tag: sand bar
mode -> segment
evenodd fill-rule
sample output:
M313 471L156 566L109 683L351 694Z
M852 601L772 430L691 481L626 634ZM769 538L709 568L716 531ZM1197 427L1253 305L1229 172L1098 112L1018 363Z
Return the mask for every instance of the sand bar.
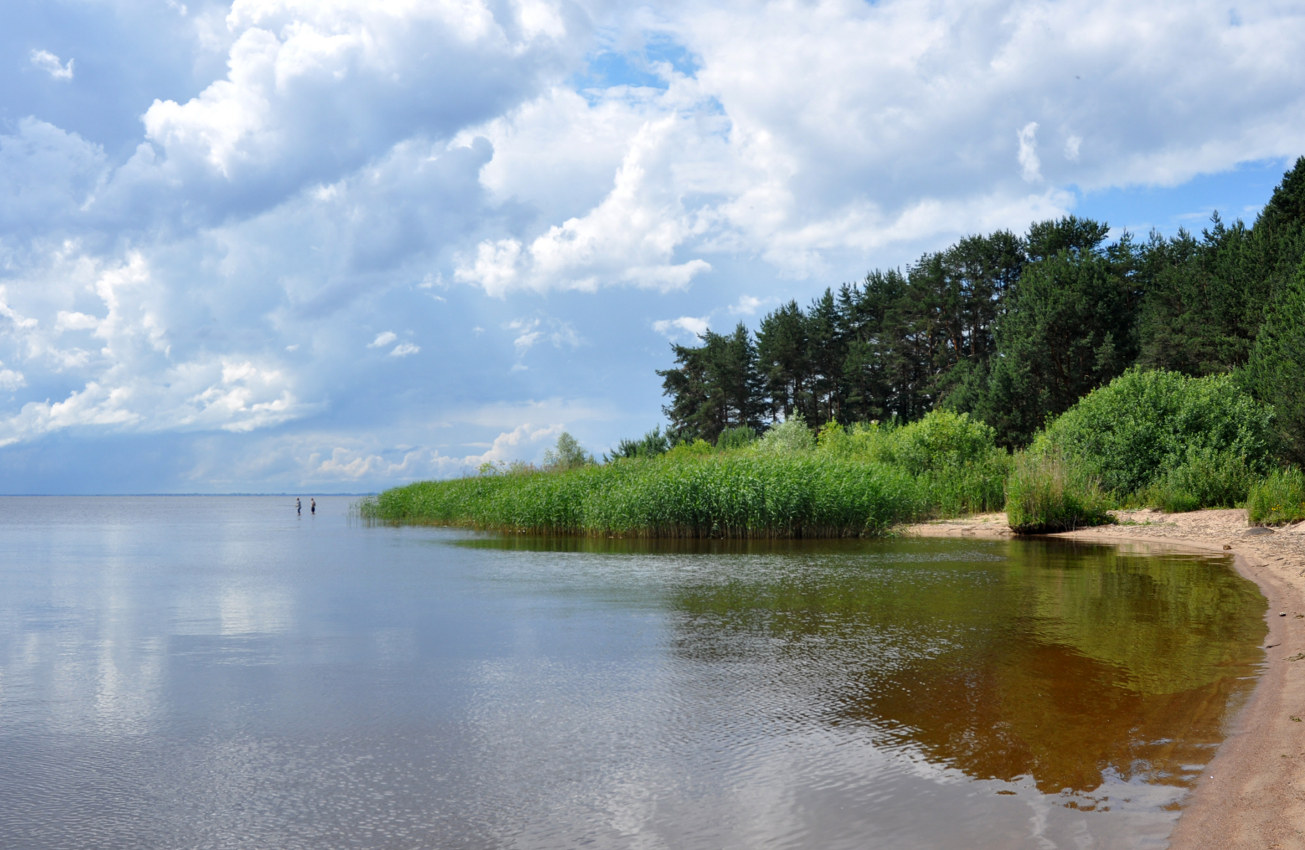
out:
M1231 553L1239 573L1256 582L1269 602L1266 667L1258 685L1186 805L1171 838L1171 850L1305 848L1305 522L1273 530L1248 528L1245 510L1210 510L1179 514L1143 511L1116 512L1119 525L1080 530L1056 536L1123 544L1147 544ZM907 526L904 533L926 536L1002 538L1011 536L1003 514L986 515Z

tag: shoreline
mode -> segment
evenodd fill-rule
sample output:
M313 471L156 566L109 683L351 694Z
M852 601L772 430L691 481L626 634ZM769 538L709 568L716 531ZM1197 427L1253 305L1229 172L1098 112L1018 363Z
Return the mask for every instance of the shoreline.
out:
M1226 737L1186 801L1170 838L1170 850L1305 848L1305 522L1271 530L1249 528L1244 509L1227 509L1168 514L1152 510L1112 512L1121 524L1082 529L1048 536L1112 543L1182 548L1233 555L1237 572L1255 583L1268 601L1265 667L1251 695L1232 720ZM1003 513L984 515L903 526L901 530L910 536L1013 538Z

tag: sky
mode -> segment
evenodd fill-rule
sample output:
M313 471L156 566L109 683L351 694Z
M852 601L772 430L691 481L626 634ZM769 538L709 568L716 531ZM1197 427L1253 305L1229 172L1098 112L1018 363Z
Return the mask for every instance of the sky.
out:
M0 7L0 493L367 493L417 480L468 474L487 462L538 461L565 430L596 456L665 422L659 370L672 366L671 343L692 344L704 328L727 332L795 299L802 305L875 269L901 268L964 237L1072 214L1109 222L1115 234L1202 230L1213 212L1249 223L1305 146L1305 8L1296 2L1128 0L934 0L634 3L605 0L5 0Z

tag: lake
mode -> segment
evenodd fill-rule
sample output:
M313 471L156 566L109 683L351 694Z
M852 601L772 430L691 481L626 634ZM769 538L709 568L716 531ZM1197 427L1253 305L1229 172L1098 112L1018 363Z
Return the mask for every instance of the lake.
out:
M1164 847L1185 796L1253 686L1263 660L1265 600L1223 557L1149 553L1059 541L900 540L746 544L511 539L449 529L373 527L351 517L347 497L318 498L318 514L297 516L293 497L0 497L0 847L37 848L1017 848Z

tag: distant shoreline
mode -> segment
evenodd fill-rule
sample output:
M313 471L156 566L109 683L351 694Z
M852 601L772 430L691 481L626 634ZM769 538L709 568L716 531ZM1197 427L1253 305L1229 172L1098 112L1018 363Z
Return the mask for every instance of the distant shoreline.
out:
M1186 802L1170 840L1170 850L1226 850L1305 846L1305 802L1299 789L1305 788L1305 522L1270 531L1248 528L1244 509L1167 514L1151 510L1114 512L1120 524L1084 529L1052 536L1117 544L1184 548L1233 555L1237 572L1255 583L1269 602L1265 668L1251 697L1232 722L1228 735ZM1001 538L1012 537L1003 513L902 526L901 531L913 536Z
M309 494L318 498L365 498L377 495L377 492L340 493L305 490L299 491L277 492L242 492L204 493L192 492L100 493L0 493L0 498L194 498L253 497L294 497Z

